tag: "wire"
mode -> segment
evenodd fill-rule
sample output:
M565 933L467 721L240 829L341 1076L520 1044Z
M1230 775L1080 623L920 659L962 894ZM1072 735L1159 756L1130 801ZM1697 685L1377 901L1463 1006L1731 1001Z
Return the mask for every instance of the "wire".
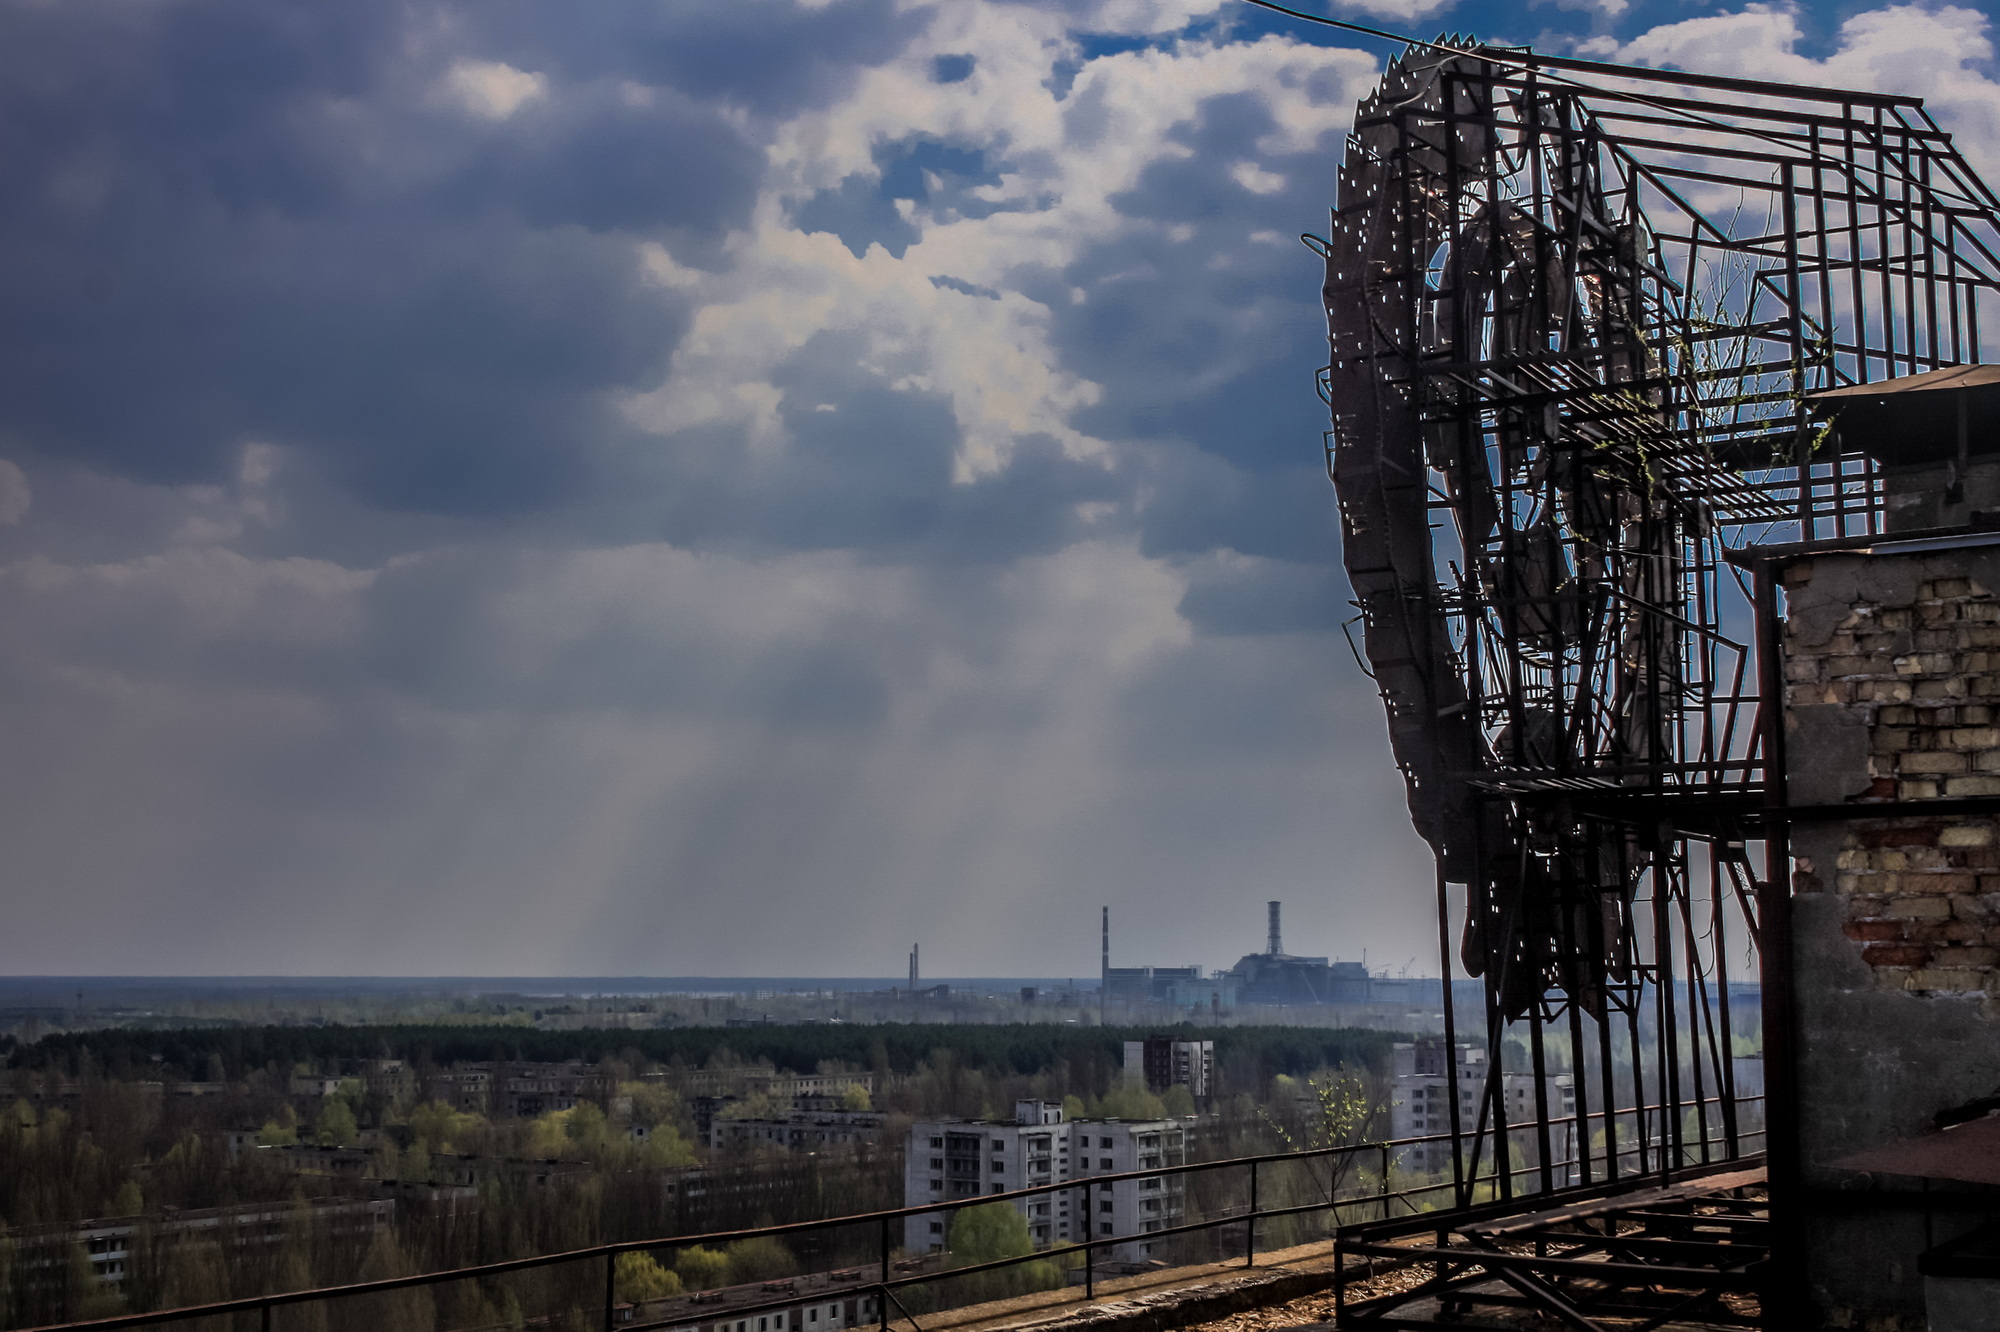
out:
M1430 49L1458 51L1457 48L1398 34L1384 30L1295 10L1266 0L1243 0L1247 4L1304 21L1349 31L1359 34Z

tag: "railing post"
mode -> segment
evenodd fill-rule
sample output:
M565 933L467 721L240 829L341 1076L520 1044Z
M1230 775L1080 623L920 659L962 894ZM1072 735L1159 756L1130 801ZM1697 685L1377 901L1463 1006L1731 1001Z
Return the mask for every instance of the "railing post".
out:
M261 1332L271 1332L273 1317L273 1305L265 1304L261 1310Z
M1250 1162L1249 1199L1249 1207L1246 1219L1246 1267L1254 1267L1256 1235L1256 1220L1259 1208L1258 1163L1254 1159Z
M1092 1183L1087 1177L1083 1187L1083 1224L1086 1258L1086 1300L1094 1300L1094 1254L1095 1250L1094 1235L1096 1222L1093 1212L1093 1194Z
M1387 1220L1391 1211L1389 1177L1391 1162L1390 1150L1386 1142L1381 1145L1380 1195L1381 1199L1382 1219Z
M612 1332L614 1320L615 1277L616 1252L606 1252L603 1310L603 1324L604 1332Z
M878 1305L879 1325L883 1332L887 1332L889 1326L888 1305L888 1282L890 1278L890 1222L888 1216L883 1216L879 1224L880 1252L880 1288L878 1292Z

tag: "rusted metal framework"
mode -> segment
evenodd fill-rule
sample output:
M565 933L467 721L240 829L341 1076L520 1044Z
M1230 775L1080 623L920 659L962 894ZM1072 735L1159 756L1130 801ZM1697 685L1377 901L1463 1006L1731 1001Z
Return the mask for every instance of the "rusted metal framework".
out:
M1783 924L1787 892L1778 711L1774 592L1743 577L1741 551L1764 544L1852 540L1885 530L1884 464L1813 417L1808 394L1988 359L2000 321L2000 204L1915 99L1610 66L1454 41L1409 46L1355 113L1328 237L1306 239L1326 258L1328 470L1339 494L1347 568L1416 828L1435 849L1441 965L1483 979L1488 1066L1518 1078L1488 1077L1477 1104L1449 1094L1459 1205L1510 1193L1509 1152L1537 1161L1540 1192L1629 1181L1743 1153L1731 1048L1730 967L1760 942L1771 1062L1782 1063ZM1635 1122L1609 1108L1654 1104L1663 1110ZM1552 1125L1581 1124L1567 1153ZM1510 1037L1527 1053L1503 1064Z

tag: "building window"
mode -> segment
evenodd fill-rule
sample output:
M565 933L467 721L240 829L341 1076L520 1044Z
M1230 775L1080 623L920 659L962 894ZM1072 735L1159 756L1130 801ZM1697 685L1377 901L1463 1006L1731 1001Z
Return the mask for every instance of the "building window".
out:
M929 1233L934 1234L942 1234L944 1229L942 1221L933 1221L929 1223Z
M941 1191L943 1180L934 1178L930 1180L930 1187L931 1191Z
M991 1162L991 1167L992 1173L999 1174L1004 1173L1005 1169L1005 1161L996 1159Z
M1113 1139L1109 1137L1100 1137L1099 1142L1100 1149L1110 1149L1113 1145Z
M1112 1200L1105 1200L1100 1203L1100 1213L1112 1213L1114 1210L1114 1204Z
M943 1162L941 1158L930 1158L929 1168L933 1171L941 1171L943 1168Z
M1100 1233L1104 1235L1110 1235L1114 1233L1114 1227L1112 1223L1108 1222L1104 1222L1100 1224Z
M1113 1163L1112 1159L1107 1157L1100 1160L1100 1169L1108 1171L1113 1168Z
M944 1141L942 1137L934 1136L929 1139L929 1144L932 1149L941 1149L944 1145Z

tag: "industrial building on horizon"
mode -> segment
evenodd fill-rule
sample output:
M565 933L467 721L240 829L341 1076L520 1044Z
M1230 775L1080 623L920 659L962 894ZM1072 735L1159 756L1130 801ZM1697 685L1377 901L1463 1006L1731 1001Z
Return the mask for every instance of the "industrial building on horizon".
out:
M1109 909L1103 908L1100 993L1104 1001L1126 1005L1153 1003L1188 1010L1206 1009L1214 1013L1244 1005L1287 1005L1442 1004L1443 986L1435 978L1414 978L1372 974L1363 962L1330 961L1326 956L1295 956L1284 951L1280 900L1267 902L1267 950L1242 956L1233 967L1204 975L1201 966L1111 967Z

